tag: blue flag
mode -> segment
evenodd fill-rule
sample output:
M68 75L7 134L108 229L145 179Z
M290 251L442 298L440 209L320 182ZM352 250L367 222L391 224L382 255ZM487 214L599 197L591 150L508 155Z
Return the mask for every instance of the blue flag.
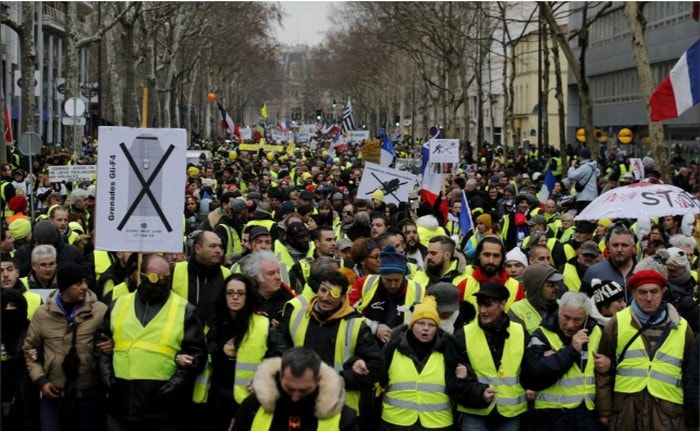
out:
M464 235L473 228L473 224L470 210L467 198L463 189L462 192L462 205L459 218L459 222L462 235Z
M547 169L544 180L543 184L539 192L537 193L538 199L542 204L548 199L551 192L553 190L556 179L551 170L552 169Z
M396 156L393 144L391 140L388 135L385 135L383 141L381 145L380 160L380 165L385 166L391 166L394 162Z

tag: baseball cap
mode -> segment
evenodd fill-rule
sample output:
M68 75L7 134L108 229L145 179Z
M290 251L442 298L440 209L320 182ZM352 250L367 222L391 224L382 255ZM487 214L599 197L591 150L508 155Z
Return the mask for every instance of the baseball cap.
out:
M446 282L439 282L430 286L427 290L427 294L432 296L436 299L438 313L447 313L457 311L459 308L459 291L457 287L450 283Z
M547 225L546 220L544 216L539 214L531 218L527 223L528 226L539 225Z
M600 248L598 246L594 241L588 240L583 243L580 247L580 253L583 254L587 255L600 256L601 254Z
M263 226L254 226L249 229L249 240L252 240L260 236L270 236L270 231L269 233L268 229Z
M337 249L341 251L346 249L352 247L352 241L347 238L343 238L337 242Z

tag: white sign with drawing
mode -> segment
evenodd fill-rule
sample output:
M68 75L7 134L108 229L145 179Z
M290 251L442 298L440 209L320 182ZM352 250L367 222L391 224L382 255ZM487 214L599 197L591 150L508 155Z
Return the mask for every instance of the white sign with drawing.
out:
M384 195L384 202L398 205L402 202L408 202L409 194L412 191L417 180L417 176L407 172L372 163L365 163L362 178L358 188L357 197L364 199L370 199L373 192L378 189L382 191Z
M429 141L430 155L428 170L431 174L452 174L457 173L459 158L459 139L433 139Z
M51 182L59 182L63 181L67 182L78 181L90 181L95 178L97 170L96 165L64 165L60 166L49 166L49 177Z
M348 132L348 136L346 140L346 142L353 143L360 143L365 140L370 138L369 131L367 130L352 130Z
M187 132L183 129L145 129L121 127L99 127L100 154L97 171L96 234L96 249L103 250L145 252L181 252L183 248L183 233L182 210L184 202Z

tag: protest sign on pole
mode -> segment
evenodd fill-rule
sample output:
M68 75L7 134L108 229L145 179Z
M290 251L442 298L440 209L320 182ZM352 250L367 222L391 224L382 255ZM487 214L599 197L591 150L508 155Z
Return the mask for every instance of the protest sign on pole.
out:
M187 132L183 129L158 129L115 127L99 127L100 155L97 169L96 236L96 250L118 250L138 252L181 252L183 248L183 229L182 210L184 203Z
M430 141L430 160L428 168L430 173L435 174L456 174L458 170L459 156L459 139L434 139Z
M398 205L402 202L408 202L409 195L417 181L417 176L410 173L372 163L366 163L364 167L363 173L357 194L358 198L369 199L375 190L381 190L384 195L384 199L385 203L393 203Z

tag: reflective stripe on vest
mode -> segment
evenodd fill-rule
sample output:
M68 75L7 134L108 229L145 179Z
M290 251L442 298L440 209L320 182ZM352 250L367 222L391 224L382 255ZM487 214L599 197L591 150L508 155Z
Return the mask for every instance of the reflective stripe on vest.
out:
M235 401L240 405L250 393L246 388L251 381L259 365L262 361L267 351L267 343L269 332L269 319L262 315L253 314L251 318L248 330L245 335L238 349L237 353L233 393Z
M535 309L527 298L516 302L511 306L510 310L524 322L524 325L528 333L531 334L539 327L542 318L539 312Z
M404 313L404 323L409 323L412 315L410 307L423 299L424 291L420 284L410 280L405 280L407 287L404 304L407 309ZM357 311L361 313L364 308L370 303L376 292L379 286L380 275L375 274L367 276L362 288L362 296L355 307Z
M113 360L115 377L127 380L170 380L177 368L175 356L180 349L184 335L184 320L187 301L174 294L169 295L168 299L153 319L144 327L136 316L135 309L135 300L136 292L118 298L112 311L113 318L110 324L114 340L114 351Z
M224 229L226 233L227 237L226 249L224 251L227 256L232 253L239 254L243 252L242 242L241 241L237 231L233 228L225 224L220 224Z
M519 378L525 347L525 338L523 326L517 323L511 322L507 330L509 335L504 344L500 368L496 370L491 352L483 330L477 325L479 320L475 319L465 327L464 332L466 350L478 381L487 384L497 391L495 399L488 407L480 409L468 408L458 405L458 411L481 416L488 416L495 407L500 415L507 417L515 417L527 411L527 403L524 389L519 382Z
M595 397L596 389L595 382L594 357L589 353L583 373L577 364L573 364L561 378L553 385L543 390L537 392L535 403L535 409L573 409L579 406L584 400L587 409L592 411L595 407ZM559 335L541 326L541 331L547 339L552 349L557 352L565 347ZM602 333L597 325L589 335L588 348L587 353L597 351Z
M432 352L421 372L417 371L412 359L402 354L399 350L395 350L389 367L388 376L389 385L382 401L382 420L394 425L408 427L419 421L423 428L441 428L451 426L453 422L452 408L449 397L446 392L445 379L445 366L443 354L436 351Z
M476 297L472 295L480 290L480 282L471 276L466 279L463 301L466 301L472 304L477 311L478 307L476 301ZM516 279L509 277L504 284L509 292L509 297L506 302L504 310L507 313L514 302L520 285Z
M256 413L251 428L253 430L270 430L271 428L274 412L268 412L261 406ZM318 419L318 423L316 429L318 431L336 431L340 430L341 411L330 418L324 419ZM290 425L291 430L294 424Z
M617 365L614 390L620 393L635 393L640 392L646 388L652 396L677 404L683 404L683 388L681 383L682 373L682 361L685 345L685 338L688 324L685 319L680 318L680 322L675 328L671 328L663 342L657 349L653 359L649 358L642 339L639 335L629 347L621 362ZM636 333L638 329L632 326L631 306L617 313L618 329L616 357L620 355L622 349Z
M361 327L364 318L358 317L347 319L340 319L338 329L335 340L333 369L339 373L343 371L343 365L355 355L355 350ZM293 308L290 318L289 334L293 341L295 347L304 346L304 343L310 320L310 314L307 312L309 301L306 297L300 295L288 302ZM359 410L359 391L346 391L346 406L353 408L357 413Z

